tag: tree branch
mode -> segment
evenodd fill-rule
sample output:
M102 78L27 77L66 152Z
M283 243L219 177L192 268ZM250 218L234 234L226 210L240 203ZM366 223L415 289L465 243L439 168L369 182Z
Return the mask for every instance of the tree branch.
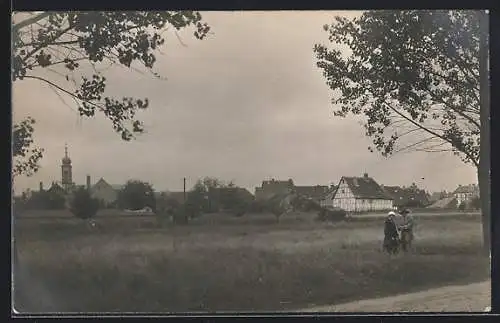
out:
M477 168L479 165L479 161L468 153L468 152L462 150L455 146L452 141L442 135L441 135L434 131L423 126L417 122L408 117L403 114L386 102L382 102L385 104L394 112L411 123L415 126L449 143L456 149L466 155L474 164Z
M12 28L12 32L17 32L22 28L35 23L49 16L50 16L51 13L45 12L42 13L41 13L36 16L29 18L26 19L13 25Z
M99 105L93 102L86 100L84 100L78 97L73 93L46 79L41 77L31 75L27 75L23 77L26 78L31 79L35 79L46 83L69 95L74 98L92 105L99 109L99 110L104 112L106 110L103 108Z
M406 150L413 147L431 140L437 138L437 137L433 135L434 136L429 137L415 143L410 144L402 148L401 148L394 152L394 153L398 153L404 150Z

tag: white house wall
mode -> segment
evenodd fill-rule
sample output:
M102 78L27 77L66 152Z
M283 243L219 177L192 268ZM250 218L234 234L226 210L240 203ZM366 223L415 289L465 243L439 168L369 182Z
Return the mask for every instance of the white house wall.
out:
M463 203L466 203L473 199L475 197L479 197L479 195L477 193L473 192L468 192L464 193L455 193L454 196L457 201L457 206L458 206Z
M337 191L333 199L326 199L323 203L324 206L330 206L339 208L343 209L348 212L358 212L381 211L389 210L393 209L393 201L384 199L362 199L356 198L346 182L342 179L340 183Z

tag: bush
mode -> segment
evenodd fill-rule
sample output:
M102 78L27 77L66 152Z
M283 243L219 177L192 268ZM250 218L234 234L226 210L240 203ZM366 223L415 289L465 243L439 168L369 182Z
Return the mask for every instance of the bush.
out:
M70 205L70 211L77 217L83 219L89 219L93 217L97 212L99 208L99 201L91 196L87 189L81 188L75 192Z
M338 208L322 208L318 213L318 215L317 220L323 222L329 221L332 222L341 221L347 218L347 213L345 210Z

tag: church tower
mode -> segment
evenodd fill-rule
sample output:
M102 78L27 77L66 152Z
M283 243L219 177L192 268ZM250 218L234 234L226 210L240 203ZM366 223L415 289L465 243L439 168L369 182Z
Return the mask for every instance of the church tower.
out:
M62 169L62 178L61 182L62 186L67 193L71 188L72 186L72 169L71 160L68 156L68 148L66 144L65 146L65 155L63 159L62 160L61 171Z

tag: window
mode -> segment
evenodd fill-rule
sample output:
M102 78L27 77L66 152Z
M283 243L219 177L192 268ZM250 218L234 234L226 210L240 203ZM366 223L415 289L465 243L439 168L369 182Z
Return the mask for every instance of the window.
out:
M341 189L341 193L344 194L345 193L345 189Z

